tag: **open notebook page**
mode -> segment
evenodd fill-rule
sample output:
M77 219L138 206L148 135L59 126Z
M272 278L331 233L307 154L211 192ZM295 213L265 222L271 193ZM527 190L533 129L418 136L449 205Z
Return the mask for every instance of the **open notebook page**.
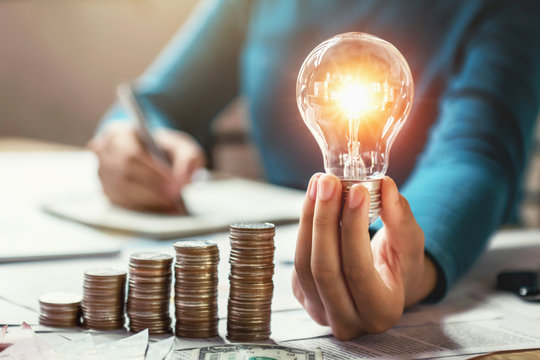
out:
M224 230L232 223L239 222L268 221L276 223L295 222L299 217L304 194L300 191L238 178L202 181L190 184L185 189L183 194L190 216L156 214L131 211L111 204L100 191L66 194L47 200L42 207L48 212L89 225L106 228L129 231L152 238L173 238L207 233Z

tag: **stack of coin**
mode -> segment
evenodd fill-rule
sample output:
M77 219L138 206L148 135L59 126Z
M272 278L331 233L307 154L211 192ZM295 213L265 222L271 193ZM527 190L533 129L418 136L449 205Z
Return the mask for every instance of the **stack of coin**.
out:
M273 283L272 279L274 271L274 240L275 226L270 223L244 223L231 225L229 238L231 247L230 260L231 270L229 278L230 282L230 291L228 303L227 336L230 340L241 341L262 341L268 339L270 334L271 306L273 291Z
M112 330L122 328L125 322L124 312L125 298L126 271L108 268L98 268L86 270L84 275L83 294L82 309L84 321L84 326L96 330Z
M206 338L218 335L218 325L219 321L217 307L219 249L215 243L206 241L180 241L173 243L176 251L175 278L176 335L181 337L198 338Z
M147 328L150 334L166 334L171 332L171 321L169 309L171 289L172 273L171 268L173 257L167 254L152 252L139 252L131 255L129 262L129 281L127 307L127 312L129 320L129 329L133 332L138 332Z
M40 309L39 323L42 325L54 327L75 327L80 325L81 297L79 294L60 292L50 292L41 295L39 299Z

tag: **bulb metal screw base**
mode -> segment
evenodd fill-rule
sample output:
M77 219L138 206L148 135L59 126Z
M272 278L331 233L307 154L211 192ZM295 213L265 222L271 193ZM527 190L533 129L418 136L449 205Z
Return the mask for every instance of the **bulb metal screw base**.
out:
M369 224L373 223L379 216L380 211L381 207L381 191L382 179L372 180L347 180L341 179L342 189L342 207L344 206L350 190L352 186L356 184L360 184L367 188L369 195Z

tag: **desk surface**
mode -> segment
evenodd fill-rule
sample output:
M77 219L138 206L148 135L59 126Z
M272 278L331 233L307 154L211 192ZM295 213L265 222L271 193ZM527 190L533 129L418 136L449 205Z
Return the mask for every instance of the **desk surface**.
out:
M106 266L127 267L127 259L132 252L142 250L158 250L172 253L171 242L158 242L130 237L124 237L118 240L123 243L123 251L119 257L91 258L80 260L39 261L7 264L0 267L0 299L4 304L4 311L0 312L0 317L9 314L10 322L1 317L0 321L16 324L25 321L37 321L37 296L44 292L60 289L80 292L83 271L87 268L99 266ZM0 138L0 151L49 151L80 150L80 148L24 139L10 138ZM517 351L491 354L479 357L479 359L509 359L540 358L540 350L538 351ZM287 266L284 265L278 279L287 278ZM287 292L288 282L283 288L277 291L279 295ZM284 240L289 243L295 239L289 239L291 232L286 232ZM290 252L290 243L283 251ZM224 237L226 234L218 234L217 237ZM290 298L286 298L284 302L290 302ZM286 253L279 256L287 257Z

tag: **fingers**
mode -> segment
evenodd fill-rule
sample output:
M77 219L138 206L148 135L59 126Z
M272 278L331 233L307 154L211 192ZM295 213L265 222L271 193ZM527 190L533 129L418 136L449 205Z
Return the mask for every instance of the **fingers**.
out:
M91 150L95 152L99 160L99 168L98 173L105 193L113 203L129 208L139 210L164 211L177 211L176 202L179 196L179 190L175 185L172 173L165 165L154 160L145 150L139 140L133 127L121 126L115 126L108 129L99 137L90 141L88 145Z
M382 201L381 218L384 224L384 231L389 243L401 253L423 253L424 243L424 238L422 230L417 223L406 198L399 194L397 187L393 180L389 177L385 177L382 181Z
M374 269L374 265L369 232L369 192L364 186L357 184L350 189L342 214L341 245L342 267L347 280L351 282L355 288L351 289L353 294L363 292L362 288L367 280L373 276ZM358 280L363 283L359 287Z
M145 153L143 153L134 158L128 160L129 163L123 166L129 167L124 172L125 178L146 187L157 195L172 197L177 196L179 192L174 185L174 180L171 171L163 164L156 161Z
M399 194L397 187L391 178L385 177L382 181L382 203L381 218L384 224L381 234L376 235L373 241L373 246L379 249L387 249L379 252L385 255L382 262L390 264L388 268L388 274L392 273L395 280L395 287L401 286L403 290L405 299L405 306L417 301L418 294L417 290L421 285L424 274L424 233L416 221L406 198ZM390 274L385 278L390 279Z
M182 189L186 184L190 183L193 173L198 169L205 166L205 159L204 152L200 145L189 135L180 131L168 130L161 130L156 133L156 138L161 147L171 156L172 162L172 172L175 183L178 189Z
M393 325L401 315L400 305L394 306L396 295L392 289L394 288L382 280L379 270L385 273L386 269L376 268L369 233L369 192L364 186L357 184L351 188L342 213L341 242L342 247L341 251L343 272L358 312L360 326L367 332L374 333L383 332Z
M318 181L317 196L313 218L313 223L311 268L316 287L327 314L327 318L335 336L339 338L348 338L349 334L358 332L358 326L356 308L342 272L342 266L340 240L341 188L341 182L334 175L322 175Z
M317 186L321 173L316 173L311 179L307 190L299 225L295 256L295 272L293 276L293 283L296 297L302 304L313 319L321 325L328 325L324 308L318 293L312 273L311 268L312 239L313 219L315 203L317 196Z
M174 200L180 193L173 194L171 189L172 177L167 175L166 173L150 160L143 157L136 160L130 160L125 164L115 167L105 161L101 161L99 172L105 194L109 197L112 202L121 206L137 210L164 211L176 211Z
M141 184L130 181L123 182L121 187L116 188L104 187L104 192L110 199L114 203L120 206L135 210L157 212L173 212L177 210L174 202L157 194Z
M387 176L382 179L381 194L382 205L381 206L381 219L383 220L385 227L389 230L398 230L403 231L403 227L409 225L412 221L416 223L407 201L404 197L400 195L397 187L394 181L389 177Z
M305 306L305 296L303 292L302 288L299 282L297 274L294 268L293 268L291 280L292 284L292 289L293 293L299 302L304 306Z

